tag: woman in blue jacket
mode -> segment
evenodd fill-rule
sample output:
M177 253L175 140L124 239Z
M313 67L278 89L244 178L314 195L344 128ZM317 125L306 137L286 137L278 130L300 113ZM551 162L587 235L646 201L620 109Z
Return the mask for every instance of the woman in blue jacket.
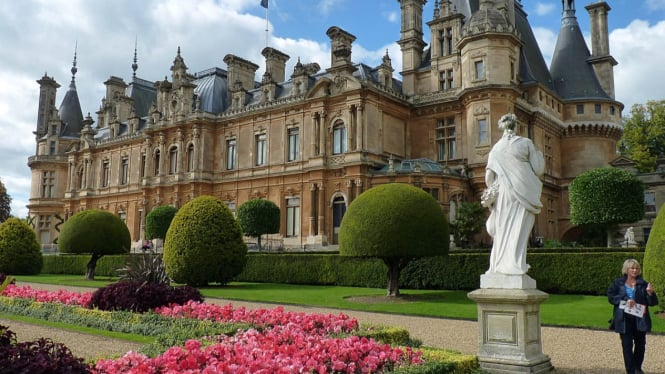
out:
M644 280L641 276L641 268L637 260L629 259L624 262L622 269L623 276L614 280L609 287L607 293L609 302L614 306L613 318L610 327L620 334L624 361L627 374L643 374L641 367L644 360L646 341L646 333L651 331L651 320L648 307L658 305L658 299L651 284ZM643 317L639 317L625 311L626 308L634 308L636 304L642 304L644 311Z

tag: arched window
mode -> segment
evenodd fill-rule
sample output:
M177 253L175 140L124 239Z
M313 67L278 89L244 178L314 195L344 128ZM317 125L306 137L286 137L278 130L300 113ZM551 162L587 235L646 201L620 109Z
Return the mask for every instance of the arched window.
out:
M187 171L189 172L194 171L194 166L195 162L194 157L194 145L190 143L187 149Z
M346 128L342 122L336 124L333 128L333 135L332 154L341 154L346 153L347 149L347 143Z
M177 168L178 150L176 146L174 146L169 149L169 174L171 175L176 173L177 172Z

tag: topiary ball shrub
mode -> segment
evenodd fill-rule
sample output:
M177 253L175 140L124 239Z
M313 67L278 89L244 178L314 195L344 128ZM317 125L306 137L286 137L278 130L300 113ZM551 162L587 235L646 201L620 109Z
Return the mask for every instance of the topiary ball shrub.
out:
M58 251L64 253L98 253L106 255L128 253L131 247L131 237L128 229L124 222L116 215L108 211L95 209L90 209L75 214L64 223L58 238Z
M173 206L167 205L159 206L150 211L146 217L146 222L145 227L147 239L164 239L171 223L178 209Z
M90 373L90 368L84 363L84 359L75 357L69 349L63 343L54 343L51 339L43 338L32 341L17 343L15 334L5 326L0 325L0 373L68 373L73 374L86 373Z
M173 287L167 285L155 283L146 283L139 281L120 281L98 289L94 292L86 307L90 309L94 308L107 311L122 310L140 313L144 313L155 308L175 304L182 305L190 301L202 302L203 298L198 289L189 286Z
M163 258L168 276L176 283L183 283L195 287L204 286L211 282L226 283L242 272L246 263L247 247L243 240L242 230L229 209L223 202L211 196L201 196L184 205L176 214L166 235Z
M652 226L646 246L644 256L642 267L644 279L652 283L654 288L658 294L665 294L665 208L663 204Z
M16 218L9 218L0 225L0 272L18 275L32 275L40 273L43 265L43 260L40 246L38 242L34 231L27 223L20 219Z

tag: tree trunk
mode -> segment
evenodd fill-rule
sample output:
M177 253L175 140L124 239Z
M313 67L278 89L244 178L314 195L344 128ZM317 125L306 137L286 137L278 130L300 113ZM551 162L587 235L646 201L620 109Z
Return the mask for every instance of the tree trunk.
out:
M93 254L90 260L87 264L86 271L85 279L88 280L94 280L97 261L103 256L98 254Z
M399 282L401 271L410 261L410 258L384 258L383 260L388 268L387 273L388 282L387 291L387 296L392 297L396 297L400 296L399 286Z
M257 238L257 245L259 253L261 251L262 251L261 239L261 235L258 235Z

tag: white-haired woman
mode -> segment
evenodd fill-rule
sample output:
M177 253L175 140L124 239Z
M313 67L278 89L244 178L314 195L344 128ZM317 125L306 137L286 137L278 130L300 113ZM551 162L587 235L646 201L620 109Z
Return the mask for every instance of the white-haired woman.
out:
M487 231L493 238L493 243L488 274L495 273L510 275L525 275L529 267L526 263L526 250L529 236L535 221L535 214L539 213L542 206L540 199L542 184L540 178L544 171L544 161L542 153L537 150L530 139L516 135L514 130L518 120L514 114L507 114L500 118L498 125L503 131L502 137L493 147L489 154L486 170L485 181L488 188L482 199L482 204L490 209L490 215L486 224Z
M644 360L646 343L646 333L651 331L651 320L648 307L658 305L658 299L651 284L644 280L641 276L641 268L639 262L634 259L629 259L624 262L622 269L623 276L615 279L607 290L608 300L613 306L613 316L610 328L620 334L625 367L627 374L643 374L642 365ZM631 309L637 312L632 314Z

